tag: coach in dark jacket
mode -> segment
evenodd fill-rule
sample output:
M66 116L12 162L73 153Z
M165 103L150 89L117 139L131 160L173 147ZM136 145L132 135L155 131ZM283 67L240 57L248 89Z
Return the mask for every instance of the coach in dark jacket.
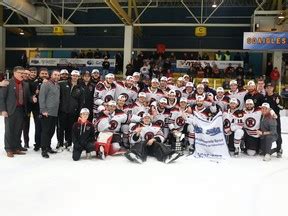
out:
M9 81L9 86L0 88L0 110L5 118L5 134L4 138L5 148L8 157L14 157L14 154L25 154L20 150L23 150L21 144L21 133L23 128L23 124L25 115L27 115L28 111L28 105L29 101L34 103L37 102L36 97L31 97L28 83L23 82L23 78L22 76L24 72L24 68L19 66L18 66L13 69L13 77Z
M62 148L64 145L64 135L67 142L66 146L64 147L69 148L72 144L72 138L71 133L72 127L74 123L77 119L79 115L80 109L82 108L84 100L83 91L82 87L78 84L78 80L80 76L80 75L79 71L73 70L71 73L71 80L59 83L60 87L60 96L59 119L59 143L57 147L58 148Z

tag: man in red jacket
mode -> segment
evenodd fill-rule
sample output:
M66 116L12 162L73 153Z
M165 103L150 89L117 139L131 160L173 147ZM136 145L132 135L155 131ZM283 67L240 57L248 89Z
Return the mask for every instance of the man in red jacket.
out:
M277 67L274 67L274 68L271 73L270 76L272 84L276 84L276 82L280 79L280 75L279 71Z

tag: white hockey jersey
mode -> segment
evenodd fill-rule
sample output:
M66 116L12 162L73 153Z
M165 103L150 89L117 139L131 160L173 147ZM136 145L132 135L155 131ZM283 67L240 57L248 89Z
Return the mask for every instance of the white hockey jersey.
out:
M163 143L165 139L164 140L163 132L159 126L154 124L146 125L139 123L132 123L129 125L130 137L130 143L133 144L143 141L147 141L153 138L155 138L162 142ZM136 135L135 130L135 129L139 127L142 127L142 129L139 136Z
M229 97L224 95L222 98L218 98L217 96L218 95L214 96L214 102L221 108L222 112L227 110L230 98Z
M152 103L154 101L158 101L163 97L165 97L165 95L163 91L159 89L157 89L154 91L153 92L149 86L148 88L143 91L144 92L146 93L146 98L148 102L149 100L149 103Z
M181 98L182 96L182 94L184 87L179 87L175 85L168 85L168 86L170 90L174 90L176 94L177 99L178 98Z
M110 101L111 100L115 100L115 96L116 86L114 83L112 83L110 88L107 88L104 84L104 82L98 82L95 88L94 95L94 102L93 111L94 113L98 113L98 107L104 103L104 102L106 103Z
M178 108L174 108L169 112L171 113L170 116L168 123L168 126L170 130L174 130L174 129L182 131L183 128L186 123L191 122L192 122L193 115L186 112L186 110L181 110ZM191 118L191 121L190 121L186 118Z
M123 81L121 82L115 82L116 85L115 98L116 99L121 95L125 96L127 98L126 101L126 105L132 104L136 99L138 94L138 91L136 87L134 86L133 86L130 88L126 87L124 82Z
M244 120L244 128L247 134L250 136L258 138L259 136L256 131L260 129L260 122L262 114L261 110L260 108L256 108L251 111L243 110L245 111Z
M234 131L237 129L242 129L244 125L244 118L245 112L241 110L238 110L238 109L233 112L229 109L223 112L223 123L224 129L229 129L231 130L227 132L224 130L224 131L226 135L231 135L233 131Z
M148 113L149 109L149 107L147 106L142 105L139 101L137 101L135 102L129 106L129 110L130 109L132 114L135 115L142 117L144 115L142 114Z
M226 94L225 95L231 99L232 98L236 98L238 101L239 105L238 109L239 108L240 110L243 109L244 105L244 98L247 92L246 90L240 90L242 91L237 90L236 92L232 92L230 91L226 92Z

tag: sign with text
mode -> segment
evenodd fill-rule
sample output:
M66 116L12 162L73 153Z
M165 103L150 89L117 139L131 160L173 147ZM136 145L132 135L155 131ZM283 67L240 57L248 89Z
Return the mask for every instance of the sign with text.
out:
M81 67L102 67L102 62L103 64L104 59L86 59L66 58L30 58L29 63L30 66L67 66L71 65ZM107 60L110 62L110 67L113 68L115 67L115 59L111 59Z
M176 63L176 68L183 69L188 69L194 64L199 64L199 62L204 69L209 63L212 68L215 64L216 65L218 69L225 69L231 65L232 67L237 68L240 64L242 68L243 66L243 61L222 61L204 60L177 60Z
M288 49L288 32L244 32L243 47L243 49L258 50L265 50L284 49Z

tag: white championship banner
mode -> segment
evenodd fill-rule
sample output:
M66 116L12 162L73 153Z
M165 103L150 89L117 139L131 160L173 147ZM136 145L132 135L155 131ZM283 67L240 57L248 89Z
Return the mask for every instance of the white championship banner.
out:
M230 157L223 130L223 125L222 112L220 112L210 121L205 120L196 114L194 118L195 136L195 151L193 155L197 158L202 158L221 159L225 159Z
M84 59L66 58L31 58L29 61L29 65L32 66L70 66L68 65L87 67L102 67L102 62L103 64L104 59ZM115 67L115 59L108 59L108 60L110 63L110 67L113 68Z
M218 69L225 69L230 66L228 65L231 64L231 66L235 68L241 65L242 68L243 66L243 61L218 61L200 60L177 60L176 63L176 68L181 69L189 69L193 64L197 63L201 63L201 65L204 69L209 63L212 68L215 65L217 65Z

